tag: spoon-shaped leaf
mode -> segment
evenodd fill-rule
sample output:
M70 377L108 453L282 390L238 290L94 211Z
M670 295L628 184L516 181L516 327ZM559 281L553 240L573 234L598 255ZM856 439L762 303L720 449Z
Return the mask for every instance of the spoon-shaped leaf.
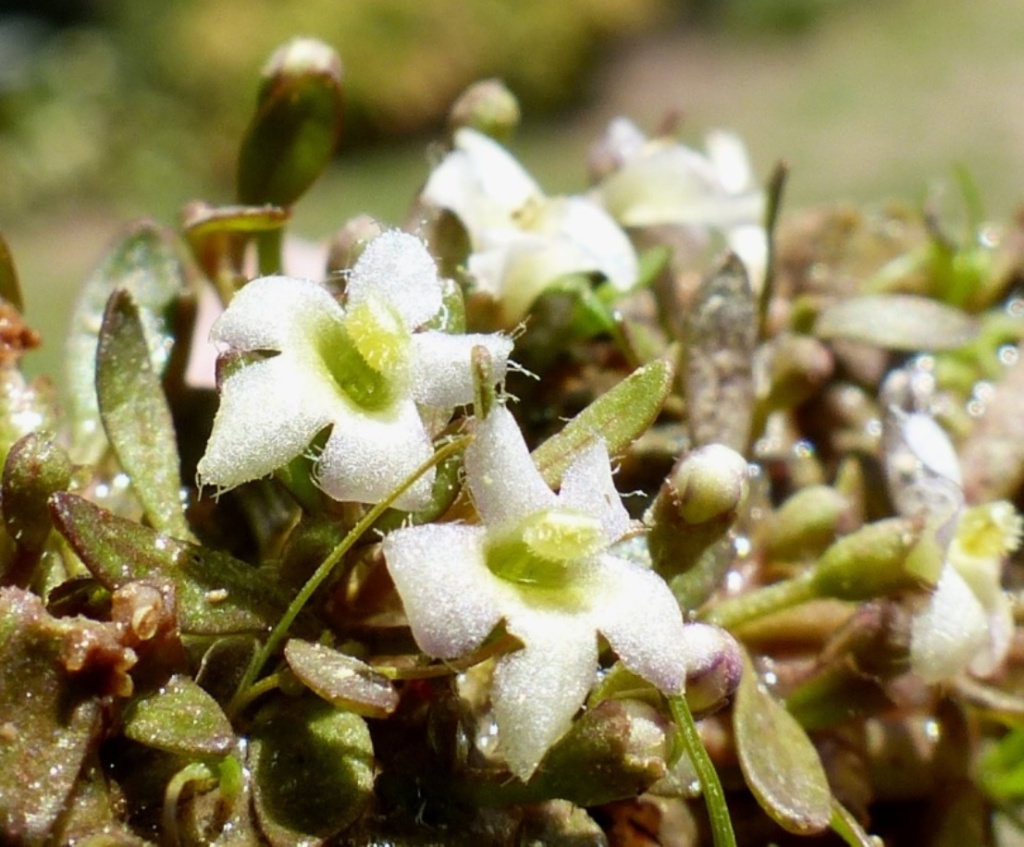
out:
M973 340L977 333L976 323L962 311L925 297L905 294L864 295L840 301L828 307L817 317L813 333L821 339L844 339L866 343L887 349L912 352L923 350L952 350L963 346Z
M157 691L148 693L135 700L127 710L124 721L124 735L137 742L168 752L192 758L222 757L230 752L235 742L234 734L227 718L215 700L187 676L176 675Z
M348 709L364 716L382 718L394 711L398 704L398 694L389 680L361 661L322 644L292 638L286 644L284 650L285 659L296 677L315 693L335 706Z
M110 296L98 338L96 384L100 416L107 436L121 466L127 474L151 524L159 531L181 538L190 538L191 534L182 509L178 452L171 413L158 376L152 365L139 310L131 295L125 289L118 289Z
M112 591L130 581L155 577L170 580L176 586L180 628L183 633L216 635L267 630L281 615L284 606L273 585L263 579L254 568L226 554L173 538L113 514L78 496L59 491L50 498L50 507L55 526L99 582Z
M565 471L582 450L599 438L604 440L610 455L619 453L651 426L670 391L672 376L672 368L665 361L656 361L637 370L574 417L564 428L533 451L532 457L545 480L552 487L558 486Z
M738 757L745 780L758 802L773 819L787 831L804 835L820 832L829 826L833 812L831 791L818 753L801 726L766 689L748 661L736 696L733 717Z

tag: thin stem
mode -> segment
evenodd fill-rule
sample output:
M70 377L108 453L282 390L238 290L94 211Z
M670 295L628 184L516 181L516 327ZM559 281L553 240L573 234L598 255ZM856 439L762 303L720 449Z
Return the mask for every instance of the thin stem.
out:
M418 666L402 667L391 665L372 665L373 670L390 680L406 680L435 678L458 674L494 656L505 654L521 648L523 643L513 635L505 634L470 654L457 660Z
M703 744L694 719L684 696L673 696L667 698L673 717L679 729L682 743L692 763L700 781L710 820L715 847L736 847L736 841L723 789L713 764Z
M370 509L325 559L296 596L249 665L228 708L228 716L235 716L243 704L249 700L247 692L269 659L275 652L304 606L341 560L360 538L420 476L445 459L466 447L473 437L466 436L450 442L439 449L425 462L421 465L382 501Z
M816 598L818 594L812 579L812 573L808 571L796 577L751 591L745 594L724 600L711 608L702 616L705 621L726 628L732 628L751 621L801 604Z

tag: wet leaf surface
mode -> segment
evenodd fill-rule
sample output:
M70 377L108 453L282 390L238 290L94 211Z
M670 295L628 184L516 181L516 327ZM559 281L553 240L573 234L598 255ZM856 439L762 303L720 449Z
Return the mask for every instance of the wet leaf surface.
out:
M131 294L138 306L153 371L160 375L166 366L174 340L174 304L186 289L184 272L172 234L151 222L141 222L125 235L84 285L74 310L68 339L66 360L70 418L73 428L73 456L79 461L95 461L102 452L103 442L95 385L97 348L102 319L108 300L115 289L122 288Z
M382 718L393 712L398 704L398 693L389 680L361 661L324 645L292 638L286 644L284 650L285 659L296 677L320 697L340 708L345 708L367 717Z
M803 729L765 687L749 663L737 691L734 707L733 722L740 765L747 784L764 810L783 828L797 834L818 833L828 827L832 816L832 798L827 778L818 753Z
M225 756L235 744L234 734L229 721L215 700L189 677L176 675L157 691L146 693L134 701L126 711L124 722L124 734L127 738L163 751L187 757L204 758Z
M107 588L113 590L129 582L153 577L167 579L176 586L180 628L183 633L215 635L267 630L280 616L286 600L255 569L225 554L167 536L129 520L118 517L78 496L64 492L51 497L51 509L56 527L97 579Z
M925 297L902 294L885 295L863 295L838 302L825 309L817 318L813 334L822 339L847 339L897 351L942 350L954 350L974 340L978 330L975 321L961 311Z
M258 716L251 739L249 764L253 772L254 804L261 829L270 842L277 847L317 843L340 832L353 823L369 802L373 785L373 751L369 732L363 719L353 713L338 709L319 699L292 700L272 704Z

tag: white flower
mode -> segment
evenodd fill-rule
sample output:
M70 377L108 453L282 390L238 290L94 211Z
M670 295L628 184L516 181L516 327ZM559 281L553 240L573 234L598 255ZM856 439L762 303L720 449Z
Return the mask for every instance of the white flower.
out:
M654 572L608 553L608 546L626 532L630 522L613 485L606 447L599 441L582 453L567 471L558 496L549 489L533 463L512 415L500 406L481 425L465 459L468 486L484 525L435 524L395 531L384 540L384 553L418 645L432 657L455 658L476 649L500 621L525 647L496 660L491 698L499 734L499 749L515 774L525 780L532 774L547 750L567 730L593 684L598 666L598 633L602 634L625 665L667 694L681 694L689 668L708 666L707 652L718 648L722 639L709 637L710 626L684 626L679 607L665 583Z
M745 147L737 135L722 131L711 132L706 138L707 154L702 154L674 140L664 139L648 140L632 122L620 117L609 126L605 138L599 141L597 155L614 163L614 168L599 182L598 191L602 204L623 225L633 227L672 225L685 227L697 240L703 240L709 230L718 231L745 265L755 292L762 286L767 262L767 238L763 225L765 195L754 183Z
M491 354L497 379L503 376L512 341L497 335L453 335L419 328L442 308L442 288L433 259L418 238L396 231L384 233L370 242L348 278L344 308L324 287L310 281L278 276L255 279L239 291L211 331L211 340L226 346L229 353L267 354L230 372L221 385L221 401L206 452L197 469L201 483L226 489L265 475L306 451L317 433L330 426L330 434L316 464L317 482L328 495L340 500L371 503L381 500L432 454L431 437L421 415L473 401L471 349L480 344ZM433 473L422 477L395 502L400 509L422 508L429 502Z
M1014 624L1010 599L1000 586L1004 560L1019 544L1022 522L1011 504L1002 500L969 508L964 507L960 468L955 450L944 430L927 414L916 412L908 415L894 409L899 435L908 453L892 450L889 475L904 483L898 499L903 512L923 512L928 519L942 560L938 574L924 574L935 579L935 587L926 605L911 619L911 666L927 683L948 680L965 671L984 677L997 671L1009 650ZM916 470L907 466L909 457L918 463Z
M627 290L636 282L638 270L636 254L627 236L600 206L583 197L545 197L537 183L501 145L471 128L462 128L454 134L454 148L433 171L423 191L424 200L457 216L470 236L471 250L467 269L481 290L497 299L506 326L519 320L545 288L560 277L574 273L600 272L619 290Z

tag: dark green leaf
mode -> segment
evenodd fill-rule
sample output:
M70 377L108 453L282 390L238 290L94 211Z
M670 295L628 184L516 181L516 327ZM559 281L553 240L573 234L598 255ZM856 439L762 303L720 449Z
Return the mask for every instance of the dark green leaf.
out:
M814 326L814 334L821 339L846 339L889 349L907 352L953 350L970 343L977 336L977 323L964 312L925 297L905 294L877 294L860 296L840 301L826 308L818 317Z
M817 751L800 725L768 691L748 662L736 696L733 715L735 739L741 769L748 786L761 806L783 829L798 834L815 834L829 826L833 813L831 792L822 763Z
M96 742L101 718L100 700L75 686L62 658L70 625L48 616L39 597L18 589L0 589L0 772L0 841L11 844L42 844L66 806L83 762Z
M226 755L234 745L235 738L229 721L215 700L187 676L176 675L157 691L147 693L135 700L127 710L124 719L124 735L128 738L156 749L190 758L216 758Z
M348 711L336 709L318 698L276 702L261 712L253 728L250 749L250 766L253 772L254 803L260 826L268 840L275 846L310 844L310 837L328 838L345 829L361 814L371 798L374 772L373 749L368 729L362 718Z
M637 370L578 414L557 434L539 446L531 455L546 482L553 487L560 485L563 473L580 453L596 439L603 439L611 456L622 452L654 422L670 390L672 379L672 369L665 361L656 361Z
M139 310L130 294L125 289L116 289L108 303L98 339L96 385L100 416L107 436L121 466L127 474L150 522L157 530L184 539L192 537L182 507L178 451L171 413L158 376L152 365Z
M78 496L61 491L51 498L50 505L56 527L93 574L103 585L112 590L134 580L157 577L171 581L176 586L180 627L183 633L218 635L269 629L282 613L284 598L253 568L225 554L169 537L129 520L118 517Z
M295 676L320 697L340 708L345 708L364 716L382 718L394 711L398 704L398 694L389 680L361 661L324 645L292 638L286 644L284 650L285 659Z
M340 60L327 46L309 39L296 39L276 52L265 71L257 109L242 141L237 177L238 201L246 205L269 204L285 207L292 205L308 188L330 161L340 133L342 117L342 77Z
M97 345L104 311L111 294L119 287L127 290L138 305L152 367L155 373L161 374L166 366L174 340L174 305L186 289L186 279L172 235L152 222L144 222L137 225L121 240L84 285L73 313L67 349L67 374L73 434L73 458L83 462L93 462L101 455L104 445L95 388Z

